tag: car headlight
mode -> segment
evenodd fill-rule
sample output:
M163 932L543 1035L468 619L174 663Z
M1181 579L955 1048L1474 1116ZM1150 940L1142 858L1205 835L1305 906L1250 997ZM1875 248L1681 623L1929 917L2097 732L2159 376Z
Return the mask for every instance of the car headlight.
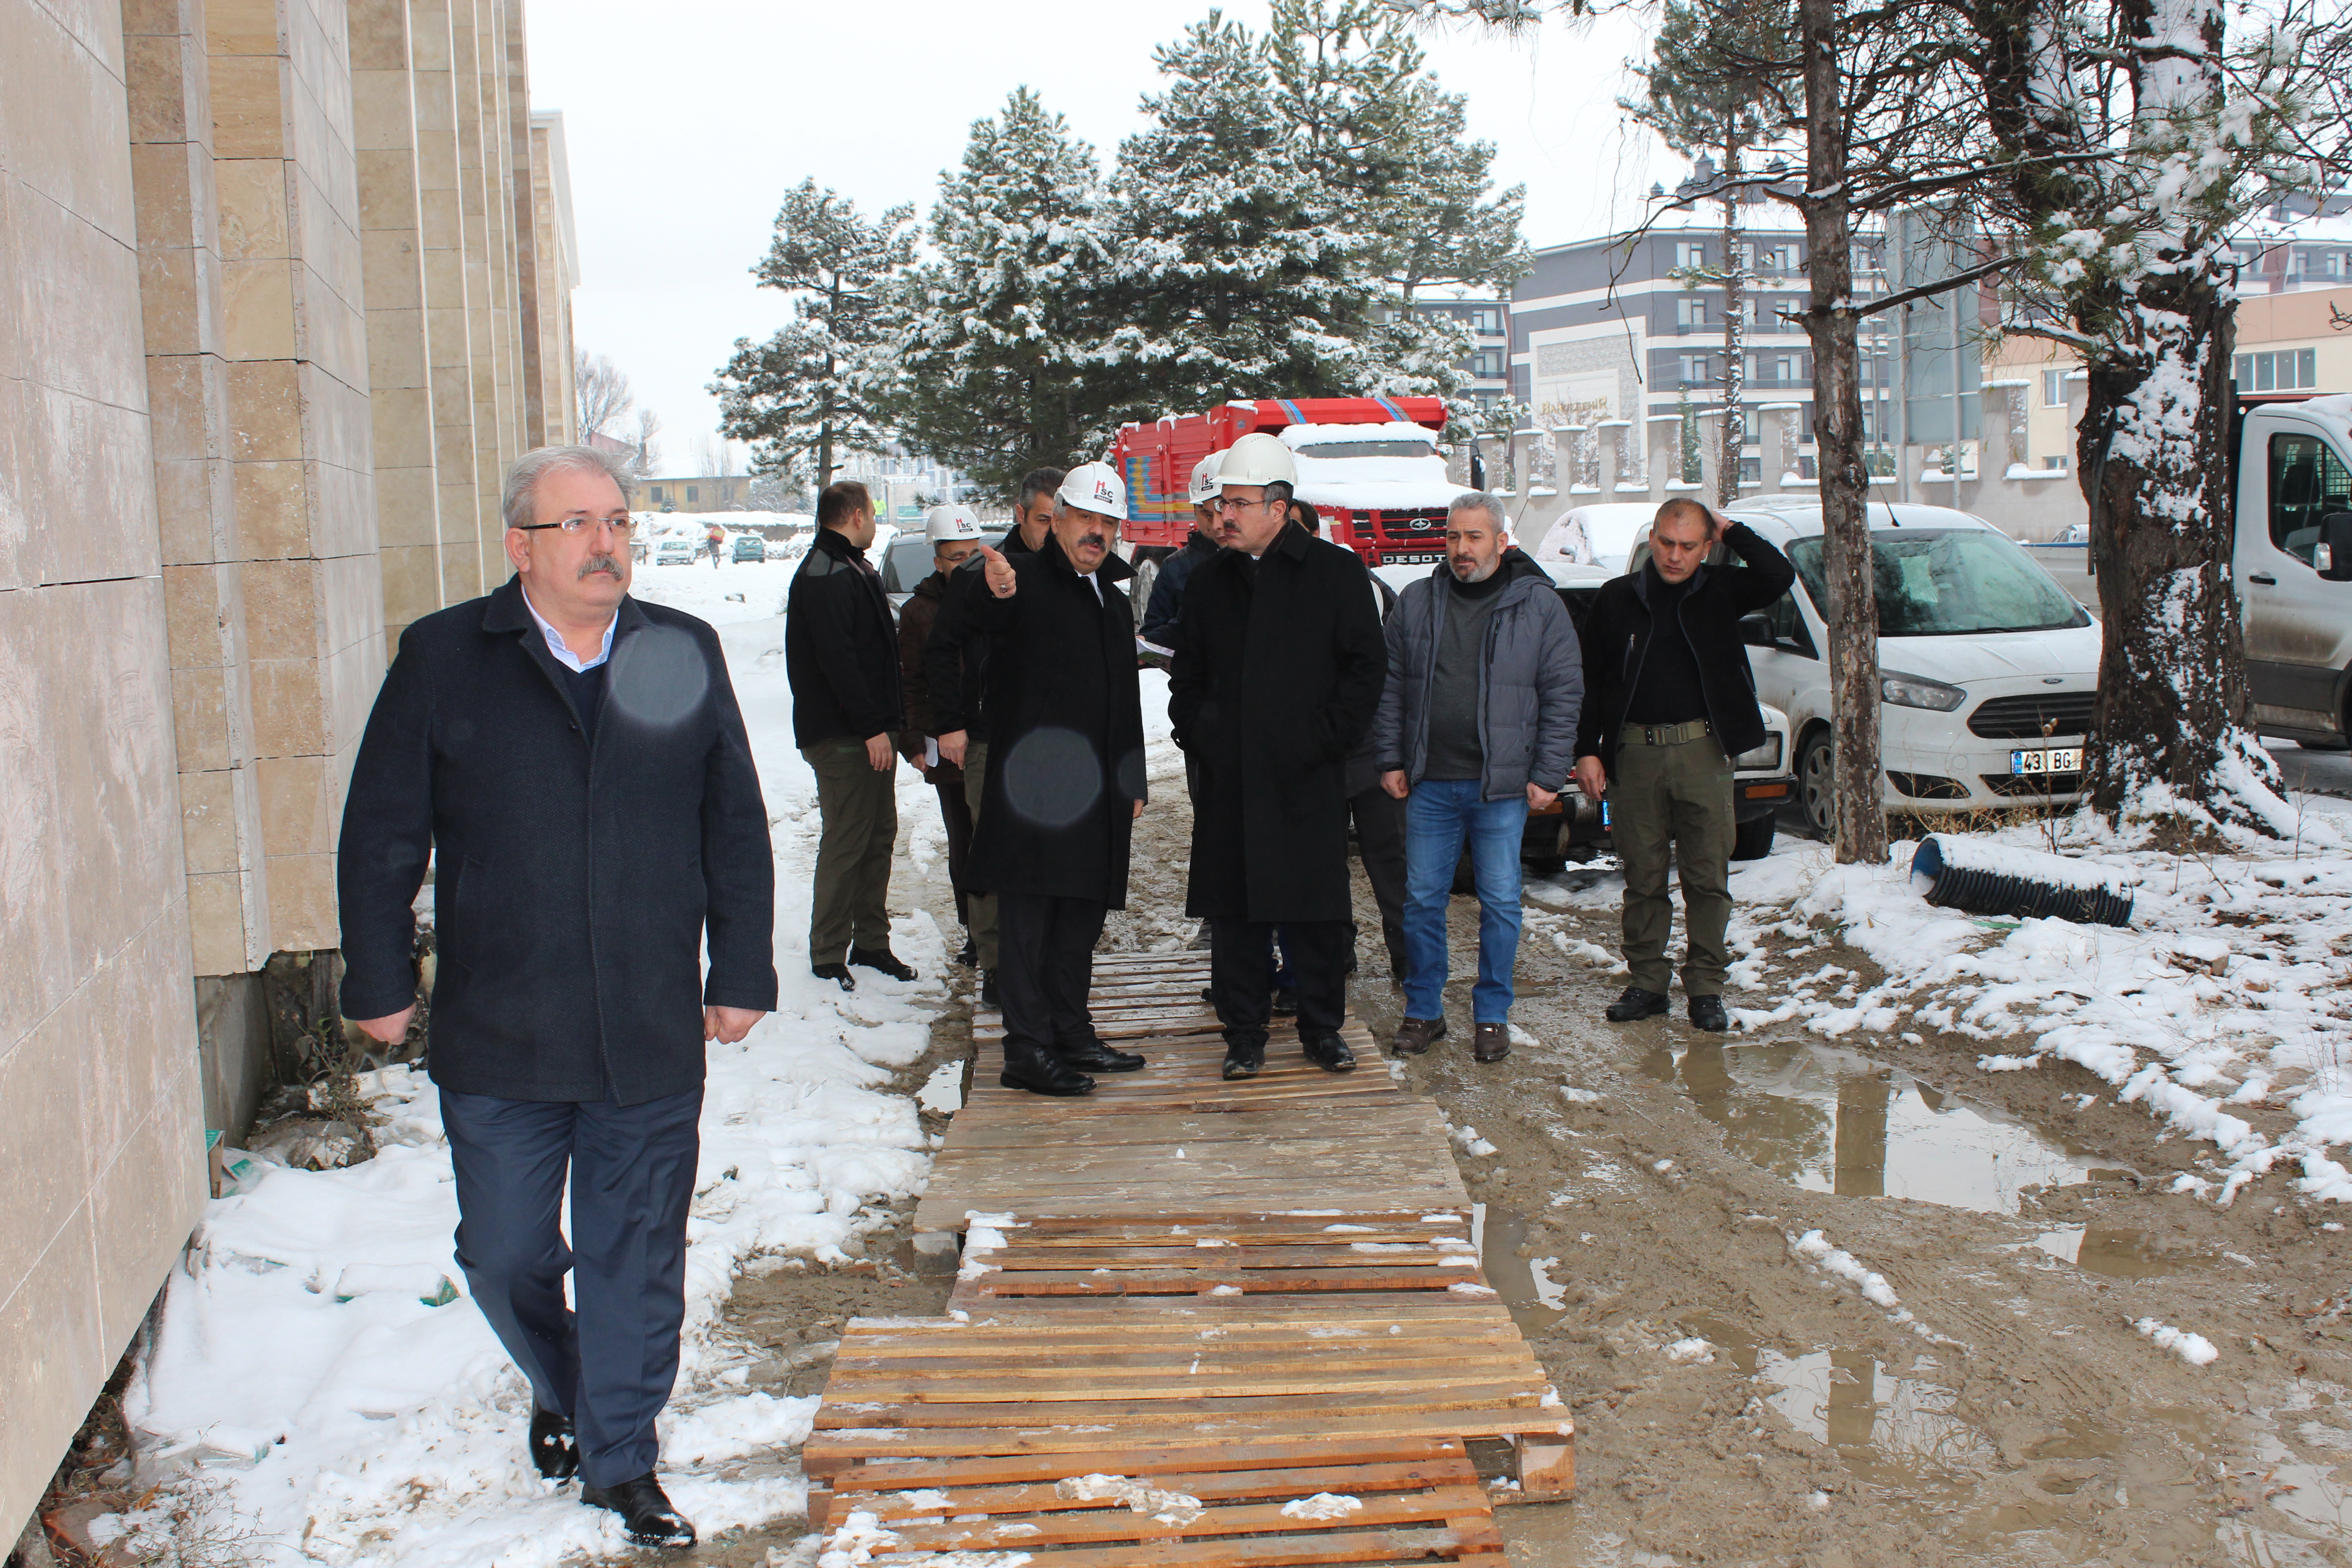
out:
M1769 734L1764 743L1734 758L1733 763L1736 771L1749 771L1761 770L1778 772L1781 766L1783 755L1783 737L1777 733Z
M1966 692L1961 688L1920 677L1895 672L1882 672L1881 682L1883 701L1889 704L1942 711L1955 711L1966 700Z

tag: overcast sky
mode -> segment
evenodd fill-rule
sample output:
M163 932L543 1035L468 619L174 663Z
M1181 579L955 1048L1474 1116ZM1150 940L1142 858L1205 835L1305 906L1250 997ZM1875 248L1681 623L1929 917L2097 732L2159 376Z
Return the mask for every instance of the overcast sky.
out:
M971 125L1025 83L1097 149L1106 167L1119 140L1140 125L1138 100L1159 83L1150 50L1208 12L1207 5L1129 5L1045 0L993 6L940 1L693 0L652 13L635 0L533 0L527 13L533 107L564 112L583 281L573 301L579 345L613 358L665 426L664 467L687 470L718 424L718 405L704 390L738 336L766 337L788 318L784 296L755 287L747 269L764 252L782 192L808 176L853 198L867 212L910 201L926 216L942 169L960 162ZM1433 68L1448 89L1469 93L1472 132L1496 144L1498 184L1528 186L1527 239L1538 247L1586 237L1636 220L1651 182L1676 183L1685 165L1622 121L1614 106L1643 43L1638 26L1622 17L1600 27L1553 23L1523 42L1455 30L1423 35ZM1236 0L1225 12L1262 28L1264 0Z

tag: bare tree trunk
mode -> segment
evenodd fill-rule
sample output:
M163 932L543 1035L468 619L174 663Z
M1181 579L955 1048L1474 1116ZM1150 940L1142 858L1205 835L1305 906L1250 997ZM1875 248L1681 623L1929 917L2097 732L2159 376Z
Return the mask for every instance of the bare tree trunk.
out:
M1815 437L1824 529L1827 640L1835 749L1834 788L1837 861L1876 865L1886 856L1887 841L1881 784L1881 701L1874 585L1865 507L1867 473L1861 437L1857 328L1853 294L1850 195L1847 186L1847 130L1839 74L1838 0L1799 0L1799 20L1808 132L1807 192L1804 199L1811 289L1808 323L1815 363Z
M1745 291L1746 268L1740 255L1741 228L1739 205L1740 144L1735 136L1726 138L1723 178L1728 183L1725 193L1724 261L1726 366L1723 381L1724 406L1718 462L1717 505L1727 508L1738 501L1746 436L1744 404Z

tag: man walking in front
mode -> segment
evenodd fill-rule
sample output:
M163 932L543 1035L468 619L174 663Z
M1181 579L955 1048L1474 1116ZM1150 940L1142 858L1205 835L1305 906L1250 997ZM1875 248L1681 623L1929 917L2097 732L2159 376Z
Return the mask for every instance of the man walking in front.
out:
M905 727L898 644L886 593L865 553L876 536L875 516L867 490L854 480L827 486L818 498L815 536L792 582L787 600L786 665L793 691L794 740L817 777L822 828L814 881L809 947L812 973L854 991L851 963L907 982L918 976L890 951L887 896L897 829L894 733Z
M982 584L981 563L975 554L948 577L925 648L926 686L942 763L961 769L975 832L981 814L988 763L990 729L985 697L985 676L990 652L989 637L970 624L966 608ZM1016 496L1014 527L1003 537L1000 552L1008 558L1042 548L1052 527L1056 493L1065 479L1062 469L1039 468L1024 476ZM1001 994L996 977L1000 963L997 910L994 893L975 882L964 899L983 1005L1000 1005Z
M1246 1079L1262 1069L1271 1009L1273 927L1284 926L1297 986L1299 1038L1307 1058L1331 1072L1352 1070L1355 1058L1340 1035L1352 939L1346 759L1372 721L1386 672L1380 622L1367 571L1353 552L1315 539L1287 518L1297 475L1288 447L1276 436L1253 432L1226 450L1219 471L1221 516L1232 531L1230 546L1194 570L1185 594L1170 685L1171 725L1198 778L1186 912L1212 923L1212 994L1226 1044L1223 1077Z
M719 643L698 618L629 597L631 520L615 459L590 447L539 448L519 458L504 481L505 550L516 575L493 593L413 622L381 688L356 759L341 833L338 890L344 959L341 1010L376 1040L402 1040L416 1003L414 903L429 862L435 868L438 967L431 1002L428 1058L452 1157L458 1211L457 1254L471 1294L533 1391L529 1452L542 1477L583 1480L582 1501L616 1512L639 1544L689 1546L696 1537L658 1484L656 1422L677 1373L688 1215L697 1168L706 1041L740 1042L778 997L772 958L773 871L765 806Z
M938 793L946 837L950 881L958 914L967 936L955 962L971 966L978 955L970 910L967 858L973 821L962 768L937 752L938 730L925 653L951 572L977 552L982 535L977 516L969 507L948 505L932 508L927 517L926 532L933 550L934 573L919 582L900 608L898 636L902 689L909 727L901 737L901 752Z
M1133 573L1113 552L1126 511L1124 486L1111 467L1097 461L1070 470L1057 494L1051 531L1035 552L1010 557L983 545L982 575L966 608L971 623L990 637L986 702L992 724L983 800L971 852L975 880L997 894L1000 990L1004 1024L1003 1085L1046 1095L1082 1095L1096 1087L1091 1073L1138 1070L1145 1058L1110 1047L1096 1032L1089 1005L1092 953L1109 910L1126 903L1131 826L1146 801L1144 742L1131 607L1117 584Z
M1586 796L1609 801L1614 845L1624 871L1623 949L1632 982L1604 1013L1614 1023L1664 1014L1671 974L1666 955L1672 916L1667 878L1670 857L1680 871L1686 942L1683 978L1689 1020L1700 1029L1721 1032L1730 1026L1721 995L1727 970L1728 862L1736 833L1732 760L1767 738L1738 619L1776 602L1794 580L1793 567L1779 551L1743 524L1729 524L1694 499L1677 498L1663 504L1652 527L1650 558L1637 570L1601 586L1585 627L1586 699L1577 742L1576 781ZM1719 542L1744 564L1706 566L1704 560Z
M1549 575L1508 542L1501 507L1491 495L1469 491L1452 501L1445 528L1446 558L1429 576L1409 584L1387 623L1388 677L1375 728L1384 790L1406 807L1405 1015L1393 1043L1398 1054L1419 1055L1446 1033L1442 994L1448 976L1447 908L1454 870L1467 836L1480 907L1478 977L1473 993L1473 1055L1482 1064L1507 1057L1514 967L1521 929L1521 841L1527 815L1549 806L1569 780L1584 682L1577 634Z

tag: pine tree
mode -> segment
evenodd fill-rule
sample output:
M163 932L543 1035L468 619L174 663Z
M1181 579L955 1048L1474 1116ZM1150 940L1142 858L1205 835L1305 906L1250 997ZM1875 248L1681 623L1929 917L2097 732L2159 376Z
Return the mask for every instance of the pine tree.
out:
M846 450L880 446L889 437L871 395L878 351L885 340L884 294L912 258L914 209L908 205L889 209L868 222L852 203L810 180L786 195L768 254L751 269L761 284L794 296L793 321L763 344L739 338L732 356L709 389L721 402L724 435L753 443L756 467L761 473L785 473L804 461L818 488L830 483Z
M1102 352L1104 325L1116 308L1104 184L1092 148L1071 135L1066 123L1025 87L1014 91L999 115L974 122L961 169L944 177L929 227L937 259L907 274L893 292L891 374L884 403L902 440L969 475L985 497L1008 500L1025 472L1041 466L1065 467L1102 448L1127 398Z

